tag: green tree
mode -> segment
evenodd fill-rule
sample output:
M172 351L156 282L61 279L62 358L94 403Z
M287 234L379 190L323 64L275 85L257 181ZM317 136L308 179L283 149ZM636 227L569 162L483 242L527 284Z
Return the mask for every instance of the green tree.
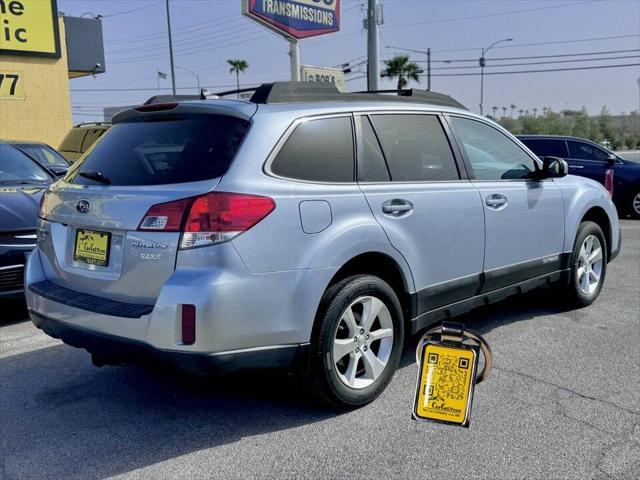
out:
M420 67L415 63L411 62L408 55L397 55L390 59L385 61L386 69L382 72L381 76L391 78L397 77L398 79L397 86L398 90L405 88L411 79L412 80L419 83L420 79L419 74L423 72Z
M589 119L587 111L584 106L579 112L575 112L573 116L573 123L571 135L583 138L588 138L590 134L590 130Z
M606 140L613 141L615 136L613 129L611 115L607 107L603 106L600 114L598 118L598 124L600 131L601 136Z
M231 67L228 73L235 73L236 77L236 82L238 91L240 88L240 73L242 73L249 67L248 63L244 60L238 59L230 59L226 61ZM239 99L239 91L237 95Z

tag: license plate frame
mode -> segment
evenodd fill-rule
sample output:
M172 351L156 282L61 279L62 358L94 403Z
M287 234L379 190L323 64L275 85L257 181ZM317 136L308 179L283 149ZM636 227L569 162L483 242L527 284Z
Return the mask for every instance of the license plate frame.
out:
M83 263L89 265L101 267L106 267L109 265L111 240L111 233L107 232L90 229L76 229L73 253L74 261ZM88 251L91 247L89 245L80 252L79 251L79 242L81 235L90 235L90 237L83 240L88 241L93 240L95 246L95 236L99 237L100 244L94 247L98 250L94 252ZM104 250L104 256L99 252ZM101 248L104 243L105 248Z

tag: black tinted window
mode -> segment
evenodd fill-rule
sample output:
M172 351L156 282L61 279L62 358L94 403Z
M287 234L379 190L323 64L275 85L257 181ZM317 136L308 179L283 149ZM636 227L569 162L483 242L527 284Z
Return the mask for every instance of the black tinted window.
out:
M86 135L82 144L81 151L83 153L87 151L104 133L107 130L103 129L91 129L87 131Z
M361 133L358 139L358 180L365 182L381 182L390 180L389 174L381 148L375 133L371 125L370 120L366 117L360 117L359 121L361 129Z
M211 179L223 175L228 168L248 128L248 122L237 118L219 115L202 115L202 116L151 118L130 122L116 124L108 130L104 137L89 154L85 156L77 173L86 172L100 172L111 181L112 185L153 185L190 182ZM95 184L95 182L76 174L73 182L81 184Z
M568 154L565 141L561 139L522 139L521 141L534 153L539 157L552 156L563 158L569 157Z
M437 117L432 115L375 115L371 118L382 145L391 175L392 181L431 181L458 180L459 176L451 149L443 129Z
M311 181L324 182L354 182L354 159L352 127L350 117L339 117L305 121L297 126L277 155L271 166L272 172L277 175L289 178Z
M62 142L60 146L59 150L63 151L80 153L81 151L82 143L87 132L87 130L82 128L73 128L65 137Z
M476 179L482 180L521 179L529 178L536 168L535 161L516 143L495 128L479 121L458 117L452 117L452 122L456 131L462 142Z
M575 141L568 141L570 158L577 159L591 160L598 161L605 161L608 155L605 151L591 145L587 143Z

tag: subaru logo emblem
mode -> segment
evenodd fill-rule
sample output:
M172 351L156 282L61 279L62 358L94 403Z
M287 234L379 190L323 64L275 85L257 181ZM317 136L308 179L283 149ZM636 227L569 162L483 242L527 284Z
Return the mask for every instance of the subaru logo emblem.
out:
M85 214L90 212L92 208L92 207L91 203L87 200L83 199L77 202L76 209L79 213Z

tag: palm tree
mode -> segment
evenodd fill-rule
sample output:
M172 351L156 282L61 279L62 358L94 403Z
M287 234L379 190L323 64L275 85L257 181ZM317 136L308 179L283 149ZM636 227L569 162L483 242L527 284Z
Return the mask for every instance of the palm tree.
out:
M532 109L534 118L535 118L538 110L537 108L534 108Z
M519 109L518 111L519 113L519 117L522 117L524 112L524 110L523 109Z
M511 104L510 107L511 112L510 113L511 118L513 118L513 116L514 110L518 107L514 104Z
M245 60L237 59L230 59L226 61L231 67L228 73L235 73L236 75L237 90L241 89L240 88L240 82L239 77L240 73L244 72L249 66ZM239 91L237 95L239 99Z
M503 111L503 116L502 116L503 118L506 117L506 112L508 108L509 107L503 107L505 106L501 107Z
M498 109L498 107L496 106L492 106L491 108L493 112L493 117L495 120L496 116L496 112Z
M383 77L398 77L397 87L399 91L406 86L411 79L419 83L420 79L419 74L423 72L416 63L410 62L408 55L398 55L388 60L385 61L386 68L381 75Z

